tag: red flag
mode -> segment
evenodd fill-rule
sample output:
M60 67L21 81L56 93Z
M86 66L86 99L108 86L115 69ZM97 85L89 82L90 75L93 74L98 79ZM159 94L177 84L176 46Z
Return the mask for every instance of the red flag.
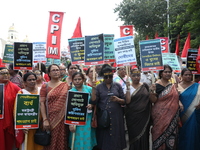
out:
M176 43L176 48L175 53L178 57L179 55L179 37L181 36L178 35Z
M188 36L185 43L184 47L182 51L181 57L184 58L188 57L187 56L188 50L190 47L190 33L188 33Z
M146 40L149 40L149 36L147 34L146 36Z
M200 45L198 49L198 54L196 60L196 68L199 75L200 72Z
M156 32L155 35L155 39L158 38L158 32Z
M49 21L47 37L46 50L46 58L60 59L60 42L61 36L62 22L64 14L64 12L50 12Z
M81 25L81 21L79 16L79 18L77 24L72 37L70 38L78 38L82 37Z

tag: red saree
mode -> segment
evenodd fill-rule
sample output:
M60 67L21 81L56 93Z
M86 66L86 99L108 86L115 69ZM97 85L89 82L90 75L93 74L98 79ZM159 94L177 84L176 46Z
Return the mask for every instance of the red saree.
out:
M48 92L47 96L48 100L48 116L50 124L51 130L51 143L49 146L45 146L44 149L45 150L66 150L68 145L67 146L68 132L68 126L64 124L64 118L66 102L67 98L68 86L66 82L64 82L55 87L52 90L52 88L48 86ZM40 97L46 97L46 84L43 84L40 93Z
M178 127L179 109L179 96L175 86L171 84L166 87L164 87L160 84L156 84L156 91L158 95L158 99L157 101L152 108L152 112L153 126L152 131L153 149L156 150L175 150L177 146L177 138L178 130L177 132Z
M14 106L16 95L20 89L18 86L9 81L4 87L4 118L2 119L0 119L0 140L1 150L12 150L13 147L15 143L15 138L14 121L14 116L13 114Z

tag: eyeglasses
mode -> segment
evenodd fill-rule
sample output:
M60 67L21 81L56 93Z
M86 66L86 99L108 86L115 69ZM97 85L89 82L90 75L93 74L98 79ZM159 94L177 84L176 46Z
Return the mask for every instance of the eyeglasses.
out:
M9 72L0 72L0 75L9 75Z
M36 74L36 76L41 76L41 74Z
M65 69L60 69L60 71L63 71L67 69Z
M36 81L36 79L27 79L27 81L31 82L32 81Z
M114 75L106 75L105 74L104 79L108 79L109 77L109 79L114 77L112 76Z
M79 68L74 68L76 67L72 68L68 68L71 70L75 69L75 70Z
M58 69L54 69L56 70L51 70L51 72L59 72L61 70Z

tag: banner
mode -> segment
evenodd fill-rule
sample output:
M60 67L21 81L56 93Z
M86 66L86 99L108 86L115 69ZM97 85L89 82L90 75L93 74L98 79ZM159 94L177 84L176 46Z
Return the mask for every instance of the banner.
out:
M74 38L72 39L68 39L70 49L71 61L72 65L80 64L84 64L84 38Z
M105 61L104 59L105 63L108 63L115 62L114 49L114 41L113 43L114 38L114 34L104 34L104 43L105 57Z
M0 84L0 119L3 119L4 117L4 84Z
M162 56L161 47L161 40L159 39L154 39L152 40L148 40L140 41L139 43L140 47L140 51L141 63L142 71L153 71L162 70L163 68Z
M168 37L158 37L155 39L161 39L161 49L162 53L170 53L169 48L169 41Z
M47 37L46 55L46 58L49 58L60 59L60 44L61 34L62 24L64 13L62 12L50 12L49 23Z
M5 47L3 59L3 63L13 63L14 53L14 49L13 45L9 44L6 44Z
M32 55L33 51L32 50L32 43L23 43L15 42L14 45L14 68L12 69L17 70L32 70L32 63L33 65L32 60L33 62Z
M34 129L39 127L39 95L25 94L18 94L17 97L16 104L15 121L15 129Z
M84 57L85 65L93 65L104 64L104 47L103 34L98 34L100 35L89 36L85 36L85 53Z
M192 71L192 74L198 74L198 72L196 66L196 61L198 53L198 49L188 49L187 60L187 62L186 67Z
M131 36L135 35L133 33L133 25L126 25L124 26L120 26L120 37Z
M33 42L33 63L45 63L46 61L46 43L44 42Z
M115 55L116 63L118 67L121 66L131 65L135 65L137 64L135 52L135 48L133 40L133 36L126 36L128 37L123 37L116 39L114 39L114 45Z
M163 65L168 64L172 68L174 72L179 73L181 73L181 69L180 64L178 60L177 55L174 53L162 53L162 55Z
M66 108L65 122L66 124L77 125L85 125L86 123L86 118L87 110L86 106L88 105L89 97L89 93L77 92L72 91L68 91L68 98Z

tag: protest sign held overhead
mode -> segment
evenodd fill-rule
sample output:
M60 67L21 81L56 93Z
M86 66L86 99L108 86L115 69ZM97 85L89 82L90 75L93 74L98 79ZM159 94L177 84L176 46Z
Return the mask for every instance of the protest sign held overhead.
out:
M140 51L141 65L142 71L153 71L162 70L163 68L162 56L161 47L161 40L159 39L152 39L154 40L150 40L140 41L139 43L140 47Z
M0 119L3 119L4 117L4 84L0 84Z
M84 56L85 65L94 65L103 64L104 62L104 47L103 34L98 34L100 35L89 36L85 36L85 58Z
M15 129L31 129L38 128L39 126L39 95L25 94L18 94L17 97L16 105L15 120Z
M32 43L23 43L15 42L14 45L14 70L32 70L33 58Z
M105 54L105 61L104 59L105 63L108 63L115 62L114 49L114 41L113 43L114 38L114 34L104 34L104 40Z
M162 53L170 53L169 50L169 38L167 37L156 37L156 39L160 39L161 41L161 49Z
M78 64L84 64L84 38L74 38L72 39L68 39L70 49L71 61L71 62L73 65Z
M168 64L172 68L174 72L179 73L181 72L181 69L180 64L178 60L177 55L174 53L162 53L163 65Z
M126 36L128 37L123 37L116 39L114 39L114 43L115 57L117 66L135 65L137 64L135 52L135 48L133 40L133 36Z
M123 25L125 26L120 26L120 37L131 36L133 36L133 25Z
M62 24L64 13L65 12L50 12L49 23L48 28L47 39L46 54L46 58L60 59L60 44L61 34Z
M14 49L13 45L9 44L6 44L5 47L3 59L3 63L13 63L14 53Z
M33 63L45 63L46 61L46 43L44 42L33 42Z
M68 91L67 110L66 108L65 122L66 124L79 125L85 125L86 123L86 118L87 110L86 106L88 105L89 97L89 93L77 92L72 91Z
M192 72L192 74L197 74L198 72L196 66L196 61L198 53L198 49L188 49L187 60L187 65L186 63L187 68L191 70Z

